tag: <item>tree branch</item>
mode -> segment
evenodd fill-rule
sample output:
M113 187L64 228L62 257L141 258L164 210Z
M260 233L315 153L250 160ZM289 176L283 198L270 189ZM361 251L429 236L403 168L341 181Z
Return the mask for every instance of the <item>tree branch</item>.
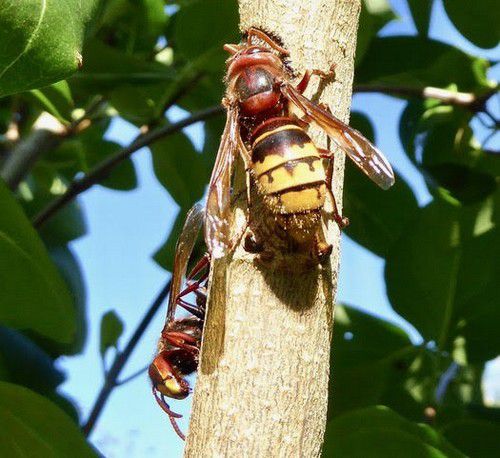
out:
M224 111L223 106L214 106L198 112L185 119L173 124L160 127L140 135L128 146L119 151L119 152L103 161L90 171L81 179L75 179L68 187L67 191L62 195L51 202L34 217L33 221L33 225L38 228L57 213L63 207L73 200L80 194L105 178L112 172L114 168L132 155L136 151L164 137L175 133L190 125L223 113Z
M19 184L41 155L58 146L62 141L66 133L65 128L59 121L47 113L43 113L37 120L33 127L33 131L25 138L20 140L10 151L4 163L0 174L10 189L15 190Z
M380 93L395 96L411 97L424 99L429 98L433 98L442 101L443 103L463 107L475 112L484 111L487 100L492 96L497 93L497 88L481 95L477 95L473 93L460 92L456 92L440 88L430 86L423 88L397 86L362 84L358 84L353 87L353 92L358 93Z
M330 345L339 256L339 233L335 224L329 224L326 235L328 240L334 246L330 264L303 272L286 273L256 265L254 257L239 246L233 254L215 262L212 269L206 321L185 457L215 456L234 457L242 455L260 457L297 456L311 458L320 456L327 416ZM284 46L290 51L292 65L301 73L307 69L327 70L336 62L336 81L319 85L317 78L313 78L307 96L329 105L340 119L348 121L354 66L354 56L360 2L339 0L239 0L241 31L253 26L269 31L284 41ZM334 190L337 202L341 203L343 175L343 154L335 155ZM245 225L245 206L237 204L234 226L234 234ZM327 147L326 135L312 124L309 131L318 147ZM250 215L253 222L258 222L259 214L253 206ZM293 265L294 257L286 259Z
M168 281L155 299L135 330L123 351L117 355L111 367L106 375L104 383L95 402L88 419L82 427L82 430L85 436L89 436L107 401L113 389L120 384L118 378L122 370L143 334L151 322L156 313L168 295L170 288L170 281Z
M41 156L60 145L65 139L84 129L90 125L89 117L103 104L103 96L96 96L85 110L83 115L66 126L47 112L43 112L35 122L31 133L17 143L10 151L2 169L0 174L7 184L12 190L16 189L19 184Z

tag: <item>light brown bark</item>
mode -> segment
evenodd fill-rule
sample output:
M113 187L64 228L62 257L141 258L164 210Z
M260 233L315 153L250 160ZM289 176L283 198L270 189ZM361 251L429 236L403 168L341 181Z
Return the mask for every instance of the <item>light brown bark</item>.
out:
M292 275L258 269L252 262L252 257L239 248L234 256L217 262L212 272L207 319L189 432L184 456L188 458L211 457L313 457L320 456L326 421L328 390L330 345L339 258L339 232L335 224L329 224L326 237L334 246L330 265L302 274ZM253 25L272 32L283 39L286 48L290 50L292 66L300 72L313 68L327 70L336 63L336 82L319 85L315 78L305 95L329 105L336 116L348 121L352 86L355 44L360 3L356 0L239 0L242 31ZM335 160L334 189L337 201L341 203L344 159L340 153ZM323 133L312 127L310 131L316 143L323 147L329 146Z

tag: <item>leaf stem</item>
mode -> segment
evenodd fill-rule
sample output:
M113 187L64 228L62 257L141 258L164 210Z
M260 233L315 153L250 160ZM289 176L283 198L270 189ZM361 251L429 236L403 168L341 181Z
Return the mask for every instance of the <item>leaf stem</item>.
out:
M106 375L104 383L92 408L89 416L82 428L84 434L87 438L92 431L111 393L115 387L119 385L118 381L118 377L140 339L151 322L156 313L168 295L170 288L171 281L169 280L163 287L140 322L139 323L123 351L117 354L112 365Z
M100 163L90 171L82 178L73 180L68 187L66 192L51 202L37 214L33 220L33 224L36 228L40 227L66 205L73 200L80 194L105 178L111 173L113 169L138 150L164 137L175 133L188 126L223 113L225 109L221 106L217 105L198 112L185 119L173 124L159 127L146 133L142 133L129 145Z

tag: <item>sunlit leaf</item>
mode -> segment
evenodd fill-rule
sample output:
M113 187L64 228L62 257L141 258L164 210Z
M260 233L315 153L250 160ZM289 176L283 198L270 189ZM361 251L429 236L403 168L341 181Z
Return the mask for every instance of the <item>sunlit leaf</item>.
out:
M35 99L42 109L48 112L62 123L67 124L71 121L71 113L74 108L74 103L72 98L71 89L66 81L60 81L47 87L30 91L31 96Z
M404 232L387 257L386 272L387 291L392 305L396 311L413 324L426 339L435 341L441 350L451 350L454 339L465 335L469 326L478 325L482 327L483 349L490 348L490 352L474 355L475 359L483 360L488 359L498 350L497 334L492 324L498 312L490 304L495 291L492 282L496 275L495 271L500 249L494 199L490 198L483 203L467 207L450 205L441 200L435 201L420 211L411 229Z
M82 46L86 26L90 20L97 2L93 0L78 1L70 0L60 0L56 2L29 0L21 2L14 0L5 0L0 10L0 41L2 45L0 53L0 96L35 88L42 87L65 78L77 70L82 63Z
M183 133L178 133L154 143L150 148L152 153L154 171L157 178L181 208L190 208L195 202L201 198L208 181L210 172L202 161L202 155L196 152L192 143Z

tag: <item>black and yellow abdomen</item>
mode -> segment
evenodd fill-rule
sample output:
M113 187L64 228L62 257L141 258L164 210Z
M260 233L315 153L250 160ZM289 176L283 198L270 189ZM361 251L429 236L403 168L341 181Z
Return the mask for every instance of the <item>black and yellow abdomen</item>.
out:
M275 118L268 121L256 130L252 136L252 168L259 190L263 195L272 212L284 215L318 211L323 207L326 193L326 175L319 152L306 132L290 118Z

